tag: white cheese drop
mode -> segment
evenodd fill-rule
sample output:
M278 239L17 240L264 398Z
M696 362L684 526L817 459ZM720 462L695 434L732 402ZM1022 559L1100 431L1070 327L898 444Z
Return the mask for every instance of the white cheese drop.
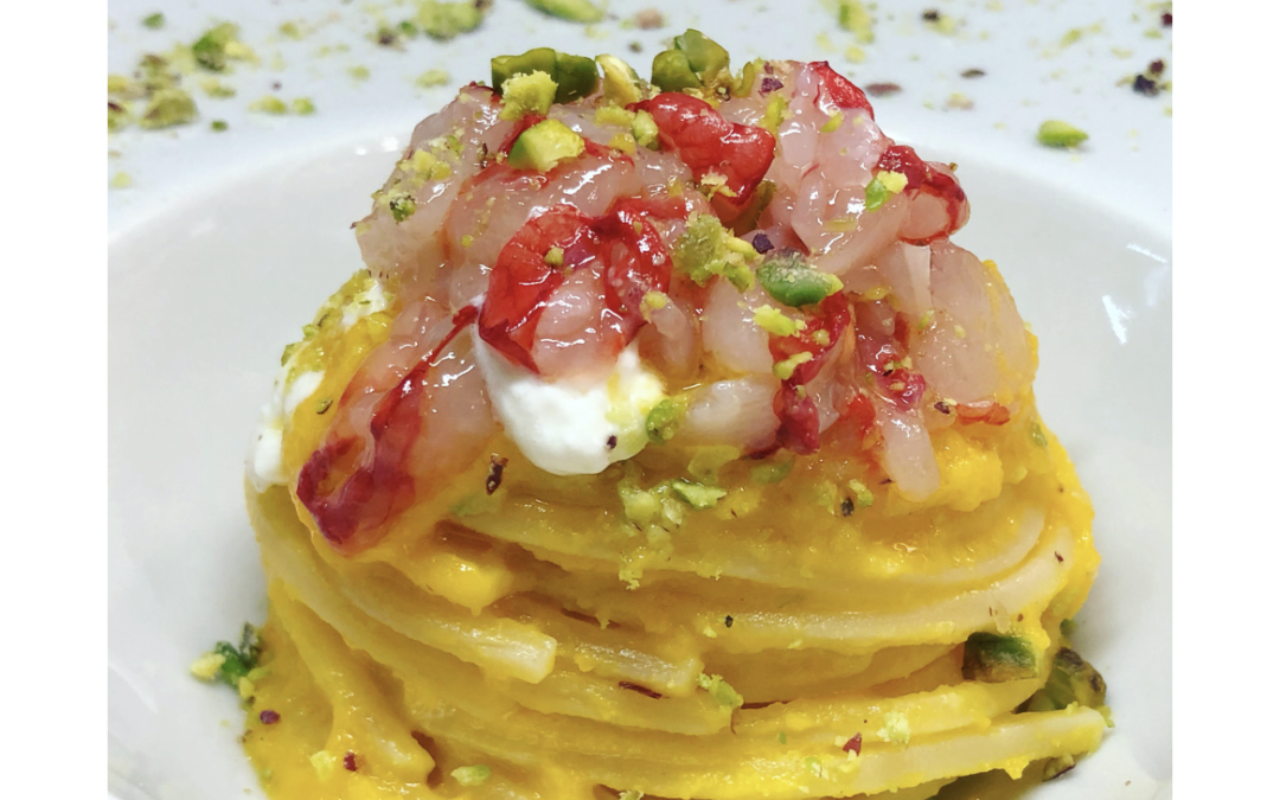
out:
M643 365L634 344L622 351L609 377L586 387L561 381L549 381L514 363L473 334L477 359L486 382L490 401L506 432L528 460L541 469L556 475L598 474L614 462L628 459L640 452L648 441L644 421L649 411L666 396L660 376Z

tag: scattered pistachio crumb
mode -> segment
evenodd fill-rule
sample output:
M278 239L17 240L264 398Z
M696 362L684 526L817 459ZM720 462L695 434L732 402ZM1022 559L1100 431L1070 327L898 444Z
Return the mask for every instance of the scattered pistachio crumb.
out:
M371 73L368 67L363 65L355 65L347 69L348 74L355 80L362 81L369 79Z
M709 692L719 705L731 707L740 707L744 701L742 696L737 692L719 675L709 675L704 673L699 675L698 682L700 687Z
M249 108L250 111L275 115L282 115L288 113L288 107L282 99L273 95L268 95L250 103Z
M788 380L793 376L796 369L801 365L813 359L813 353L806 351L802 351L782 361L774 363L772 370L773 375L781 380Z
M854 504L857 509L870 507L874 502L874 496L862 481L850 480L847 485L854 496Z
M429 88L447 85L450 81L450 74L445 70L436 68L428 70L419 75L415 81L416 85L422 88Z
M215 652L208 652L196 659L190 666L190 673L201 681L211 682L217 679L218 673L225 661L225 656Z
M864 3L853 0L840 0L838 8L838 24L844 29L853 33L860 44L870 44L875 40L873 25L874 21Z
M112 178L110 182L111 188L122 189L131 186L133 182L132 177L126 172L121 171L116 173Z
M164 27L166 20L164 14L160 12L156 12L143 17L142 24L146 27L152 29L159 29Z
M806 326L804 320L796 320L787 316L773 306L765 305L755 309L753 319L755 324L769 333L776 336L785 337L793 336L798 332L804 330Z
M885 714L884 720L885 724L876 734L881 738L892 743L909 744L911 732L905 713L894 711L890 711Z
M308 97L294 98L290 105L293 113L301 115L309 115L315 113L316 109L312 100Z
M327 780L334 772L339 762L338 757L325 750L321 750L313 754L309 759L318 778L322 780Z
M529 6L548 15L569 21L587 23L600 22L604 17L604 11L588 0L524 0Z
M1040 144L1050 147L1061 148L1075 147L1088 139L1088 134L1081 130L1065 122L1057 120L1050 120L1043 123L1038 130L1037 139Z

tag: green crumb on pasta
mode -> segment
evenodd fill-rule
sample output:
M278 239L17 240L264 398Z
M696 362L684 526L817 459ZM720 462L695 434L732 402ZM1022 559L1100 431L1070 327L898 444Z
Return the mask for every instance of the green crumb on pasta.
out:
M251 103L248 107L250 111L275 115L283 115L288 113L288 105L281 99L273 95L267 95Z
M170 88L156 91L148 102L139 121L140 126L147 129L160 129L188 123L195 119L197 112L194 101L188 93L180 89Z
M142 25L152 30L163 28L166 21L163 13L157 12L146 16L142 20Z
M485 765L473 765L456 768L450 774L461 785L467 787L479 786L489 779L491 775L491 769Z
M670 482L671 488L675 495L697 510L705 510L714 507L718 501L728 494L725 490L682 479L677 479Z
M698 682L700 687L707 691L719 705L734 708L740 707L745 699L736 691L719 675L704 674L699 675Z

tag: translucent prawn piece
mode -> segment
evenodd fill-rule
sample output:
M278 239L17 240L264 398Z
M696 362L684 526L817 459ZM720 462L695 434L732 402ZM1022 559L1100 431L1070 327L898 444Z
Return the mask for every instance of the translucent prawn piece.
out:
M943 397L961 404L994 403L1008 405L1029 388L1034 377L1035 363L1031 340L1007 287L993 265L988 266L971 253L947 241L938 241L930 246L930 293L934 311L932 321L913 347L913 357L931 388Z

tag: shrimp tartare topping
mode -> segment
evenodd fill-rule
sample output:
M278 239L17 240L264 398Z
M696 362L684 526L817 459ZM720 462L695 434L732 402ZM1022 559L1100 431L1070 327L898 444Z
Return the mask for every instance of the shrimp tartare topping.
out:
M940 484L932 441L944 427L1003 425L1028 401L1035 364L1034 344L997 272L948 240L968 220L968 200L949 166L925 159L881 132L865 93L825 62L755 61L734 74L723 49L693 30L655 60L651 83L612 55L593 60L545 49L494 59L493 87L469 84L446 108L420 122L396 169L355 231L368 272L392 297L381 331L350 365L313 448L292 467L297 498L332 545L349 555L375 544L386 524L478 462L488 465L497 440L519 449L534 466L562 475L595 474L646 449L712 448L760 459L783 449L804 457L856 458L907 500L927 498Z

